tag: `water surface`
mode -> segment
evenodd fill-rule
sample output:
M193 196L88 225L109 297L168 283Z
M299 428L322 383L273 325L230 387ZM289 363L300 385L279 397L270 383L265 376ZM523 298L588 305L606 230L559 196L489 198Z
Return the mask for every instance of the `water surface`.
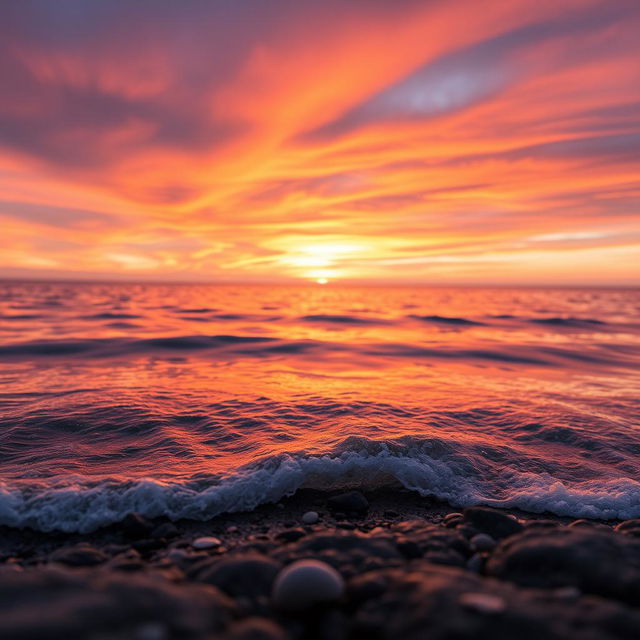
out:
M639 426L640 294L637 290L319 287L3 283L0 292L0 523L45 529L86 530L120 519L131 509L152 516L207 518L223 511L251 508L304 487L399 485L461 505L483 503L587 517L640 517L640 430Z

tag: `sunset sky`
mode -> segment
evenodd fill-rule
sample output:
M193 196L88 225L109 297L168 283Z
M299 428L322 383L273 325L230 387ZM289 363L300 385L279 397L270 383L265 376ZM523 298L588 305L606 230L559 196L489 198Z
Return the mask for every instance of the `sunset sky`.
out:
M634 0L22 0L0 3L0 277L283 282L295 280L350 282L640 285L640 1Z

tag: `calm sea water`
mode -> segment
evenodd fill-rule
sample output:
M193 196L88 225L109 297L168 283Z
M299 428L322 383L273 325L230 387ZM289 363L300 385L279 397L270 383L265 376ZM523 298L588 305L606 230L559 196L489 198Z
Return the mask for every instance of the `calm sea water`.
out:
M82 532L119 519L132 510L151 516L207 518L221 512L252 508L306 487L397 485L448 500L453 505L486 504L585 517L640 517L640 291L497 289L188 286L4 283L0 293L0 523Z

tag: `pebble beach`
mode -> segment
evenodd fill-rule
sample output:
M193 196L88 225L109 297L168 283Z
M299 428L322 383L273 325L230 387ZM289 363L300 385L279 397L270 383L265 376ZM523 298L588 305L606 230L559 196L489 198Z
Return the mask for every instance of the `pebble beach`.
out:
M251 512L222 516L204 522L152 520L131 513L120 522L89 534L46 533L3 527L0 533L0 629L11 640L75 638L143 640L198 639L206 640L363 639L513 639L636 639L640 623L640 520L599 522L477 507L454 511L449 505L402 491L326 493L309 490Z

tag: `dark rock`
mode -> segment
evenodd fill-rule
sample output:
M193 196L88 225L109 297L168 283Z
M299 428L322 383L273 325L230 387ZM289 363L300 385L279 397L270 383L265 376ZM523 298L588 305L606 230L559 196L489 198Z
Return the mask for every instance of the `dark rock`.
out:
M294 528L292 529L288 529L280 532L274 537L278 540L285 542L294 542L298 540L306 535L306 531L300 528Z
M463 523L455 527L458 533L464 536L465 538L470 539L477 535L481 533L477 528L471 525L467 524L463 522Z
M171 539L177 537L179 534L179 530L174 524L170 522L166 522L153 529L151 533L151 537L158 539Z
M203 585L175 585L159 577L81 570L70 571L61 569L46 568L8 574L0 572L0 626L3 638L15 640L42 640L112 638L136 638L140 630L151 622L166 631L166 637L203 638L224 628L234 610L233 603L214 588Z
M153 551L164 547L165 543L164 539L160 538L156 539L152 538L145 538L143 539L139 539L132 542L132 547L137 551L143 553Z
M103 552L88 544L83 543L70 547L64 547L53 552L49 557L50 561L70 566L75 566L79 567L86 566L93 566L105 562L108 558Z
M400 516L400 515L397 511L391 510L385 510L383 513L383 517L386 518L390 519L394 519Z
M455 530L444 528L438 525L418 520L414 521L405 521L392 525L391 531L398 535L397 540L411 541L419 547L421 557L434 563L458 566L464 566L467 558L472 554L469 542Z
M138 559L128 558L115 558L108 565L109 569L116 571L132 572L144 570L145 566L144 562Z
M494 640L585 640L607 640L633 638L640 620L640 613L622 605L597 598L576 598L569 607L567 601L551 593L518 589L506 583L484 578L464 570L417 563L413 572L394 569L383 570L355 580L350 585L350 593L359 598L351 637L381 640L452 640L477 640L487 638ZM360 583L365 581L375 586L368 589Z
M354 530L356 529L356 525L352 523L348 522L340 522L336 524L336 528L337 527L344 530Z
M476 535L470 539L470 543L473 550L480 552L484 552L491 551L496 547L496 541L492 537L487 534L480 533Z
M279 563L262 555L254 554L237 555L218 560L206 561L193 568L191 574L197 581L202 582L215 586L225 593L233 597L243 596L249 598L265 597L270 595L273 583L281 567Z
M487 507L477 506L479 507L470 507L464 510L464 520L473 526L480 532L485 533L491 536L495 539L502 539L519 532L523 530L523 525L517 521L514 517L506 513Z
M335 532L327 531L314 533L289 546L275 552L274 557L287 564L298 560L311 558L325 562L335 568L346 578L363 571L381 568L387 566L399 566L402 562L402 557L391 537L369 536L356 532L344 532L337 529Z
M118 525L123 534L130 539L135 539L147 537L151 532L153 528L152 524L148 520L138 513L129 513Z
M575 587L585 593L595 594L636 604L640 601L640 540L607 532L578 527L553 530L527 530L500 543L487 563L487 573L502 579L514 582L522 586L551 588L568 586Z
M327 502L328 507L333 511L350 512L361 514L366 513L369 508L369 503L366 497L361 493L357 491L352 491L350 492L330 497Z
M401 537L396 540L396 545L398 549L403 556L408 559L414 559L422 557L423 553L420 545L416 542L406 537Z

